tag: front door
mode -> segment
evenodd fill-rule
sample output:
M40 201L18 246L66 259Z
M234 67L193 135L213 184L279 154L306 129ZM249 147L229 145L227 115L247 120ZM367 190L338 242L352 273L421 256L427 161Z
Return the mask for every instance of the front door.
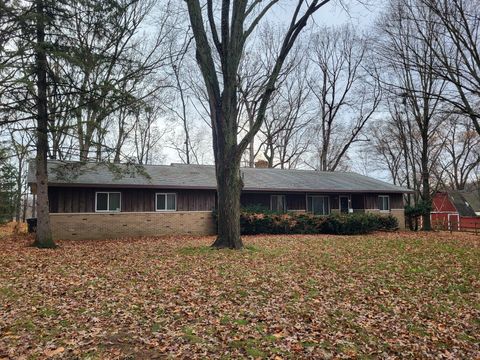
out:
M343 213L348 213L349 209L349 201L348 196L341 196L339 197L340 207L340 212Z

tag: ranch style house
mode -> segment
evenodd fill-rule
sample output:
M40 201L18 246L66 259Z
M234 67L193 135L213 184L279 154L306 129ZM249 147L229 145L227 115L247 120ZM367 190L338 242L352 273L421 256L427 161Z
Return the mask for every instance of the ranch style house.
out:
M216 188L215 167L210 165L148 165L61 161L53 160L48 162L49 204L51 225L54 239L103 239L130 236L174 235L213 235L216 231L212 213L216 206ZM324 172L309 170L288 170L258 167L240 169L244 184L241 197L241 206L259 206L281 212L306 212L318 215L327 215L332 213L373 212L393 215L398 219L401 229L405 226L403 194L412 192L407 189L352 172ZM35 195L35 171L34 162L30 162L28 180L31 190Z

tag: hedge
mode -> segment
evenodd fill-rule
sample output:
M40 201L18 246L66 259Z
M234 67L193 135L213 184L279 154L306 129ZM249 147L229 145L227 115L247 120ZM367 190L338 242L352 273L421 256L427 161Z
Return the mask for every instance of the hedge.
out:
M316 216L309 214L303 214L289 213L285 214L271 213L255 213L242 211L240 218L241 228L241 233L246 235L265 234L336 234L345 235L366 234L375 231L392 231L398 229L398 222L396 218L390 215L368 214L364 213L344 214L334 214L327 216Z

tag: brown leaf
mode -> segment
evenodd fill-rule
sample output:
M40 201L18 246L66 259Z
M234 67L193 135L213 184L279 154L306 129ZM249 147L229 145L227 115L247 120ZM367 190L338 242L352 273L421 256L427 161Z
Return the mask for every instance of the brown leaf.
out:
M44 351L44 353L48 358L53 357L65 351L64 347L59 347L53 350L48 349Z

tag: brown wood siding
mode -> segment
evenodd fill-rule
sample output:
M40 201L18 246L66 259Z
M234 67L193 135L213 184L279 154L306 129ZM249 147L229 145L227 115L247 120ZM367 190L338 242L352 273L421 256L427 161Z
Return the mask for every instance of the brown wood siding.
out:
M333 209L338 210L339 208L339 196L341 195L333 194L322 194L322 196L329 196L330 205L330 209Z
M390 194L390 205L391 209L403 209L404 207L404 201L403 194Z
M49 207L49 211L52 213L58 213L58 194L55 188L48 188Z
M287 194L286 196L287 210L301 210L305 211L306 209L306 195L304 194Z
M216 192L212 190L183 190L143 189L121 189L66 187L50 187L49 191L50 213L90 213L95 212L95 192L103 191L121 192L121 206L122 212L148 212L155 211L155 193L177 193L177 211L210 211L216 207ZM378 208L378 194L351 194L351 203L354 210ZM270 193L242 193L241 198L242 206L259 205L270 209ZM286 193L287 210L306 210L306 193ZM403 209L404 205L402 194L389 194L391 209ZM338 209L339 194L315 194L310 195L329 195L331 209Z
M352 194L351 199L351 203L352 209L356 210L363 209L361 210L365 209L365 195L363 194Z
M404 207L403 194L385 194L379 193L377 194L365 194L365 208L368 209L378 209L378 196L381 195L388 195L390 198L390 208L393 209L403 209Z
M182 211L208 211L213 210L216 206L215 195L215 191L189 190L182 190L177 192L177 210Z
M95 212L95 193L99 191L121 192L121 212L148 212L155 211L155 193L177 193L177 210L182 211L210 211L215 208L215 191L207 190L180 190L176 191L159 189L119 189L97 188L57 187L53 187L49 189L49 204L51 213L88 213Z
M245 207L250 206L260 206L265 207L269 209L270 207L270 194L268 193L244 193L242 194L241 195L241 206Z
M161 191L156 191L153 189L126 189L121 191L121 208L122 212L148 212L155 211L155 193Z
M378 195L376 194L365 194L365 209L378 209Z
M264 207L270 209L271 203L271 196L273 193L243 193L241 196L241 204L243 207L252 206L259 206ZM305 201L306 203L306 196L304 193L298 194L289 194L275 193L279 195L285 195L286 202L287 206L287 210L305 210L306 208Z

